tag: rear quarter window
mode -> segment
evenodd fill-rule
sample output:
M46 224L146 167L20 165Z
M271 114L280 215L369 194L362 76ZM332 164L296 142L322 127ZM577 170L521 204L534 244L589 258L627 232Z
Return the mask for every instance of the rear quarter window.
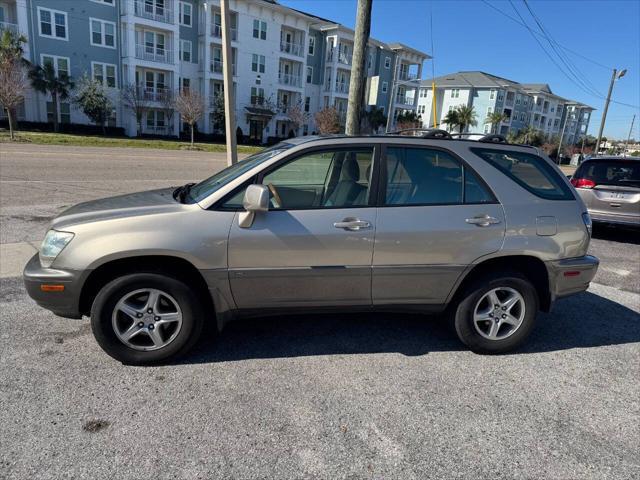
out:
M472 148L471 151L500 171L519 185L538 197L551 200L575 200L574 194L555 169L542 158L537 155L516 151L479 148Z

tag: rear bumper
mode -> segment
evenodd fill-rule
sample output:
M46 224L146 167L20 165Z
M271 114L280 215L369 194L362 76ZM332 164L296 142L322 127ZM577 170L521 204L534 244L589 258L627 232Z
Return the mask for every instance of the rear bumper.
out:
M593 256L588 255L582 257L546 262L549 280L549 290L552 302L559 298L565 297L586 290L596 274L599 264L599 260Z
M594 212L590 211L589 214L593 222L630 226L640 227L640 216L636 215L612 214L605 213L599 212Z
M50 268L42 268L37 253L30 260L25 267L23 274L23 279L28 295L40 306L51 311L56 315L68 318L81 318L82 316L79 310L79 302L82 285L81 274L77 271L61 270ZM64 291L44 292L41 287L46 284L64 285Z

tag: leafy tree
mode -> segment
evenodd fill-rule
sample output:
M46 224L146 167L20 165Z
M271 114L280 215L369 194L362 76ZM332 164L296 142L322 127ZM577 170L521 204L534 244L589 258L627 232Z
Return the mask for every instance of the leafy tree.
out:
M114 108L112 103L106 93L102 83L89 78L85 75L79 82L78 86L73 99L74 102L92 122L101 127L104 135L106 135L106 129L105 125Z
M461 105L456 108L457 112L457 117L459 129L459 132L462 133L466 130L468 126L477 126L476 114L473 106Z
M508 116L502 112L495 111L488 115L485 121L485 123L491 124L491 133L496 135L499 124L508 118Z
M211 120L216 129L224 131L225 129L225 111L224 96L221 92L213 97L212 101Z
M399 130L407 129L416 128L420 127L421 123L421 116L417 115L415 111L406 111L399 114L396 119L396 125Z
M43 66L36 66L31 69L29 73L29 78L34 89L44 94L50 94L52 99L53 111L54 131L59 132L59 121L58 102L65 100L69 97L70 91L74 88L74 84L70 77L64 73L58 75L55 70L53 64L47 63Z
M454 126L460 125L459 124L459 117L457 109L454 108L447 113L443 121L443 123L447 125L449 130L453 130Z
M175 107L185 122L189 124L190 128L191 146L194 146L194 125L203 114L204 112L204 98L196 91L185 89L178 94L175 99Z
M371 129L375 132L381 127L386 125L387 121L387 117L384 113L384 109L373 106L370 110L366 112L364 118L368 123Z
M338 110L334 107L326 107L315 114L315 119L316 125L320 134L323 135L339 133L341 128L340 125Z
M26 71L28 63L23 57L23 46L27 41L26 37L20 35L16 35L12 32L8 30L4 30L0 38L0 105L6 110L8 119L11 140L15 139L14 131L16 130L17 126L15 115L16 110L23 100L28 86Z

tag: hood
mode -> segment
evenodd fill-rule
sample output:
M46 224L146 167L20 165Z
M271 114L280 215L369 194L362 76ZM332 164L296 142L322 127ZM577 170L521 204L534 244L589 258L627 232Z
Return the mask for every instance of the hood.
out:
M172 194L176 187L128 194L80 203L67 209L58 215L52 222L52 229L61 230L68 226L106 220L160 214L180 211L189 206L181 204L174 199Z

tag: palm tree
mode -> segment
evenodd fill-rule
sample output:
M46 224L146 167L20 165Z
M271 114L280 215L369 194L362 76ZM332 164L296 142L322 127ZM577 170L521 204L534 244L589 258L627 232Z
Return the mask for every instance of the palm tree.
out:
M446 115L443 121L451 130L454 126L459 125L459 118L457 109L451 109Z
M477 126L476 114L473 106L463 105L459 105L457 109L458 124L460 133L464 132L468 126Z
M501 122L506 120L508 118L506 114L502 112L495 111L489 114L486 119L485 123L491 124L491 134L497 134L497 128Z
M53 109L54 131L59 132L58 102L68 98L70 90L73 89L74 85L70 77L66 74L57 75L52 63L48 63L43 66L35 66L29 73L32 85L34 89L44 94L50 94L52 99Z

